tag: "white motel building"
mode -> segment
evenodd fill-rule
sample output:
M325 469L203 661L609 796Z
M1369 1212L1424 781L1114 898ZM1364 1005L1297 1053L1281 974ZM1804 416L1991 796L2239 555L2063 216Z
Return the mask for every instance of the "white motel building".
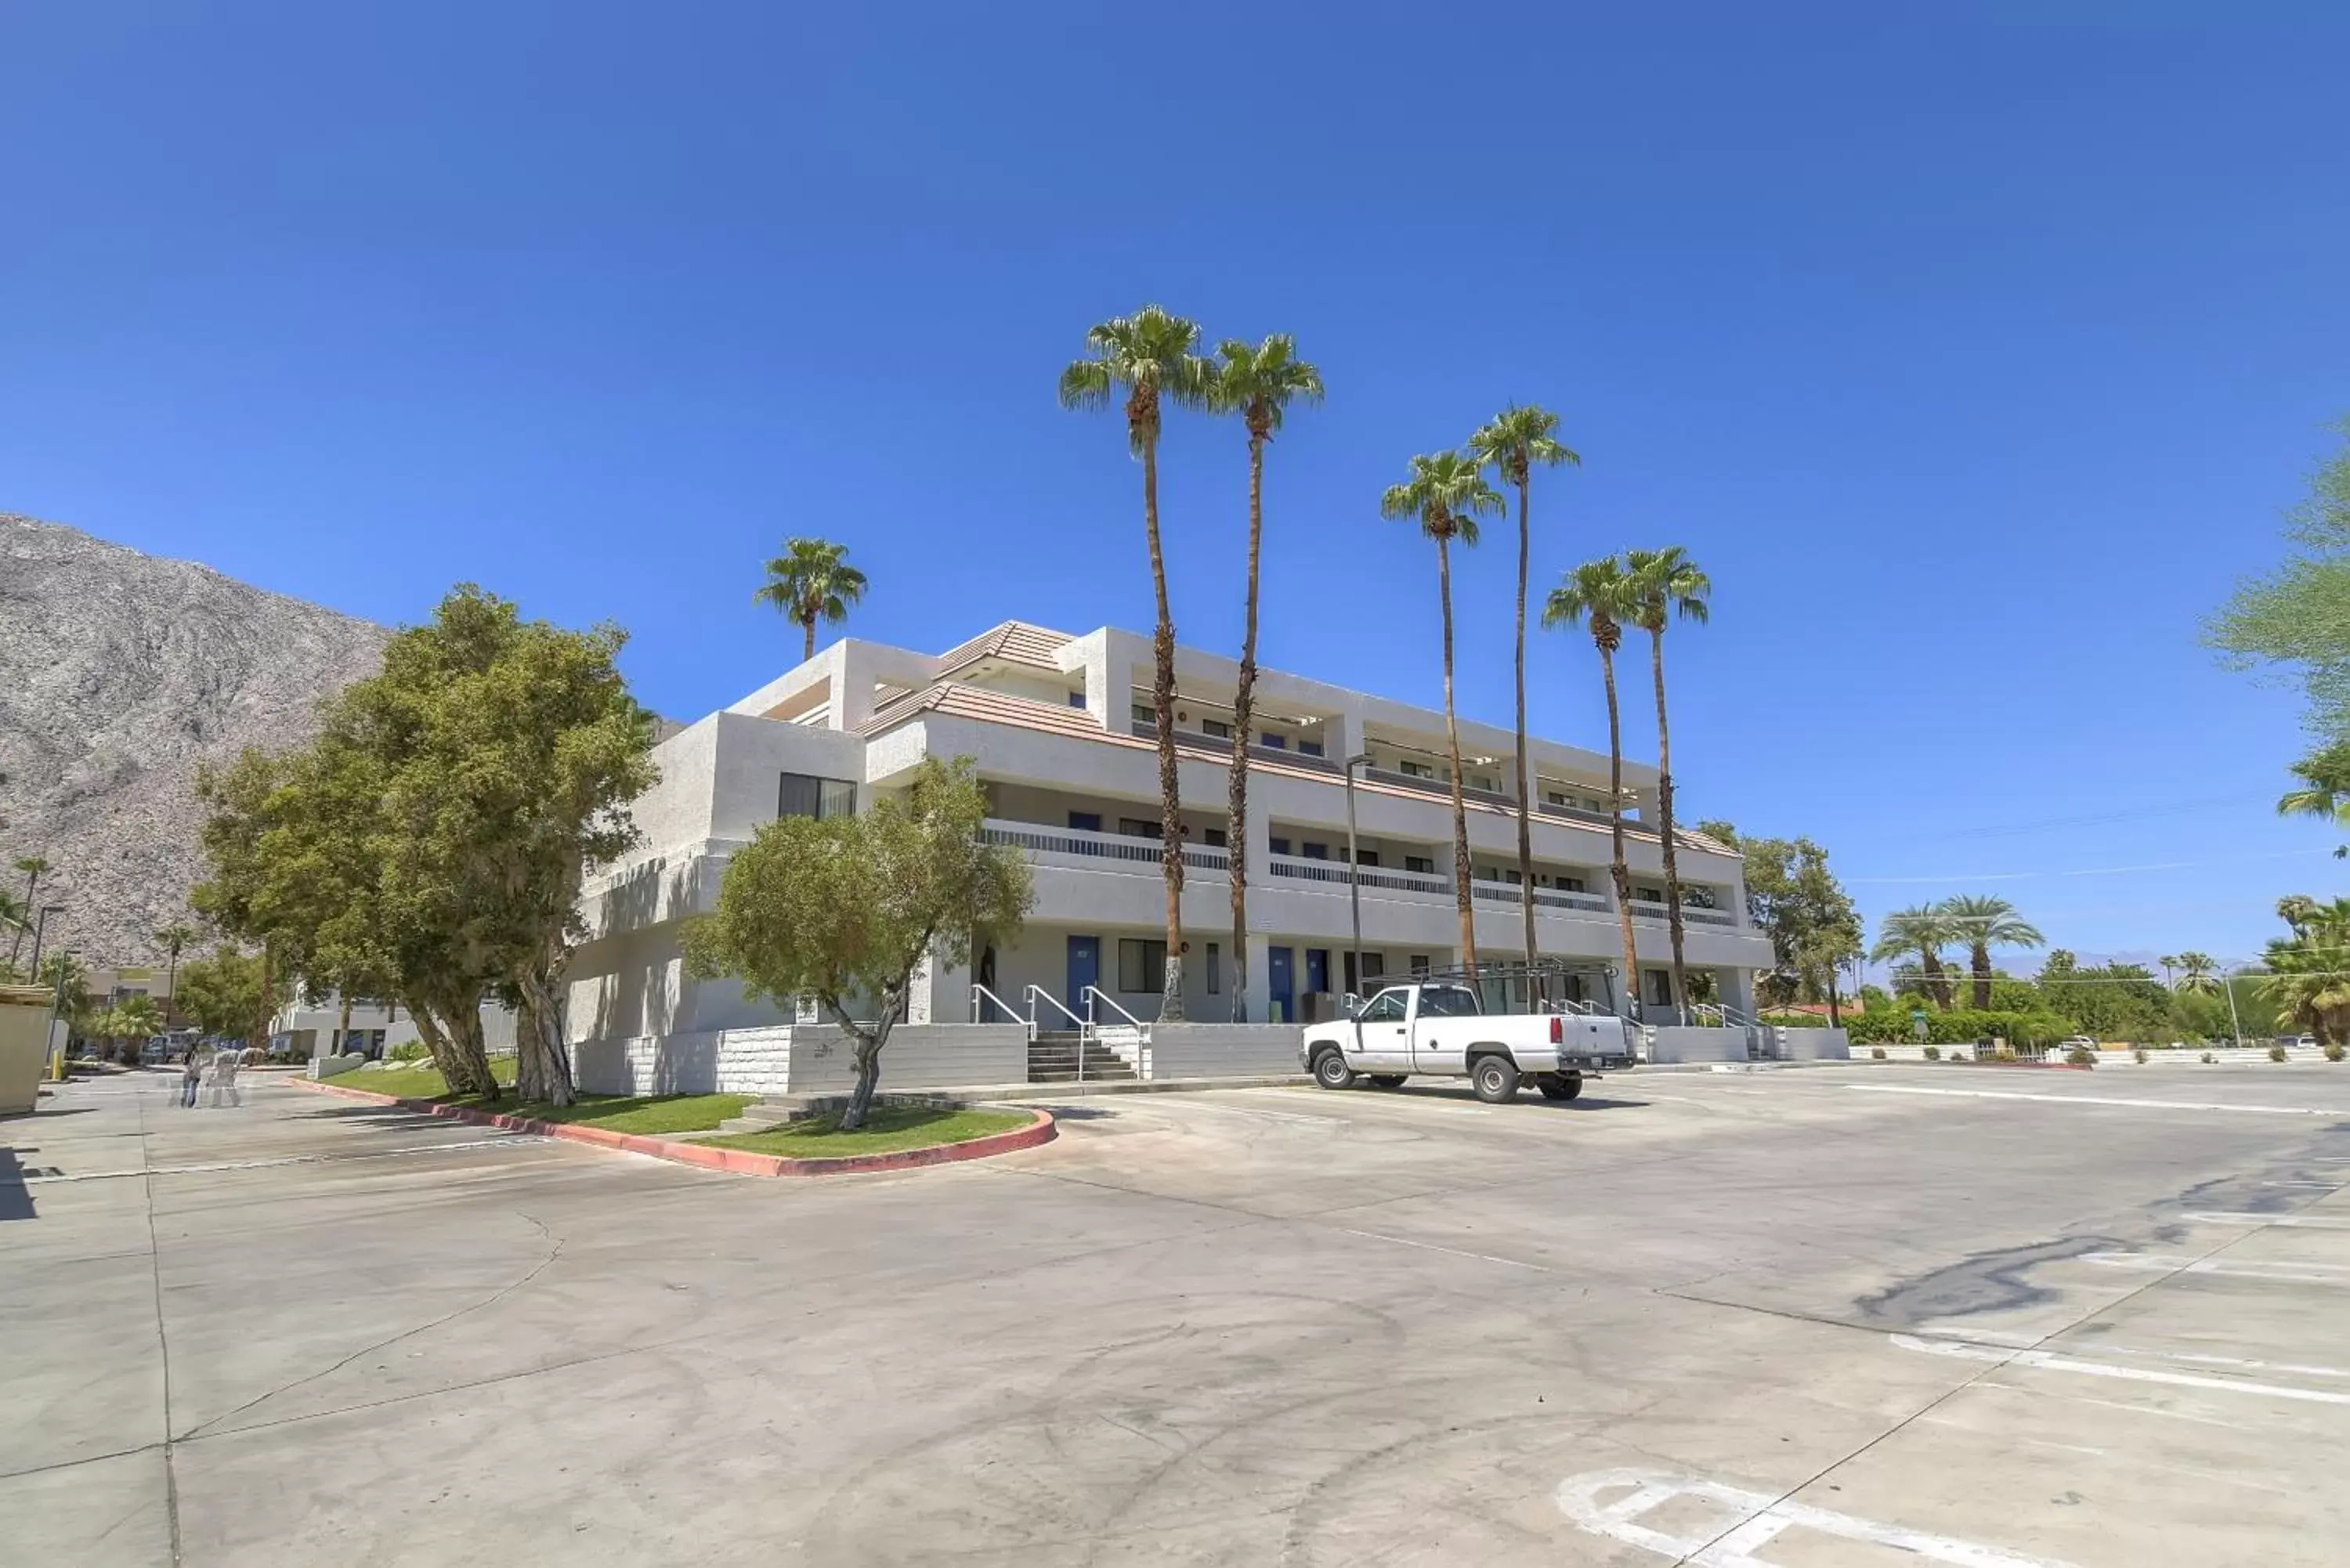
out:
M641 844L584 890L589 936L570 966L569 1030L584 1061L667 1039L786 1026L793 1022L728 979L694 981L681 965L680 920L712 907L729 856L779 814L840 814L904 782L925 756L972 758L991 800L986 835L1028 858L1036 901L1017 940L957 971L937 964L908 1005L910 1024L1001 1023L1014 1012L1050 1027L1080 1014L1155 1019L1162 975L1164 905L1149 639L1107 628L1076 637L1011 621L938 655L847 639L659 745L660 784L633 805ZM1443 714L1273 670L1259 671L1248 817L1248 1017L1259 1023L1325 1016L1337 996L1412 971L1460 962ZM1480 958L1523 958L1522 898L1533 898L1541 954L1573 966L1586 1001L1616 1002L1621 948L1611 887L1607 756L1575 746L1531 741L1534 886L1518 885L1512 733L1466 722L1460 726ZM1225 805L1235 660L1181 648L1176 703L1185 850L1186 1010L1195 1024L1230 1019L1233 981ZM1752 976L1772 961L1768 940L1749 922L1738 856L1700 835L1679 836L1688 969L1711 976L1717 999L1751 1013ZM1673 1004L1653 769L1626 763L1638 999L1652 1020ZM1352 974L1344 759L1368 755L1356 778L1363 975Z

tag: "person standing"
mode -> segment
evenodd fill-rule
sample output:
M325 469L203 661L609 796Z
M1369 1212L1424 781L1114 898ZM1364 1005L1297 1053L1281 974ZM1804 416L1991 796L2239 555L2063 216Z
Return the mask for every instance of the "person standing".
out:
M180 1103L183 1107L192 1108L195 1106L204 1070L204 1062L197 1048L192 1044L183 1058L180 1098Z
M231 1106L241 1106L241 1095L236 1082L243 1053L233 1049L224 1049L214 1053L207 1075L208 1106L218 1108L224 1101Z

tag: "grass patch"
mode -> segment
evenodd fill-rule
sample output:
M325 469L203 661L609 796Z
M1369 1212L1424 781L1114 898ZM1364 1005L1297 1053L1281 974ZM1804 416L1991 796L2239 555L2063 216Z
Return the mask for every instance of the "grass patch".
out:
M814 1158L883 1153L962 1142L1024 1127L1032 1119L1028 1112L879 1106L871 1110L865 1127L852 1132L840 1131L836 1115L811 1118L760 1133L694 1139L696 1143L795 1158Z
M327 1083L410 1099L420 1099L526 1116L549 1122L588 1125L628 1135L658 1136L708 1130L740 1113L756 1096L736 1094L618 1096L583 1095L568 1107L517 1101L509 1096L492 1103L478 1096L449 1094L442 1075L429 1066L405 1066L380 1070L360 1069L328 1079ZM495 1058L492 1064L494 1078L510 1087L515 1075L512 1058Z

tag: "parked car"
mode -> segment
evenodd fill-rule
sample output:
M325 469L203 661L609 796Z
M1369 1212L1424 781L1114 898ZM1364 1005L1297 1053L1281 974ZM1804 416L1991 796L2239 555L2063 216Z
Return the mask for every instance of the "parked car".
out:
M1531 1077L1546 1099L1571 1100L1580 1094L1585 1078L1633 1066L1636 1058L1633 1025L1614 1015L1574 1013L1488 1013L1471 986L1440 981L1390 986L1352 1009L1349 1016L1304 1031L1300 1059L1322 1088L1348 1089L1361 1077L1376 1087L1397 1087L1412 1075L1469 1079L1478 1098L1492 1105L1513 1099L1523 1080Z

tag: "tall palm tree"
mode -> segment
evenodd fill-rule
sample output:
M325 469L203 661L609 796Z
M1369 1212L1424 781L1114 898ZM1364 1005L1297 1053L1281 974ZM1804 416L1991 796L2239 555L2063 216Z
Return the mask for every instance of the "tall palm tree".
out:
M39 879L51 868L48 861L39 856L27 856L14 861L14 868L26 876L26 889L24 898L25 920L29 921L36 918L37 911L36 890ZM27 926L20 923L12 940L11 963L15 962Z
M1195 323L1148 304L1132 315L1097 324L1087 333L1087 356L1066 366L1058 380L1058 398L1065 409L1100 410L1113 406L1121 392L1130 451L1141 461L1145 529L1155 604L1153 705L1161 786L1161 861L1165 889L1166 958L1160 1018L1176 1023L1185 1018L1181 984L1180 893L1184 873L1178 769L1173 731L1174 632L1167 589L1158 501L1157 455L1165 404L1195 408L1206 405L1214 370L1197 351L1201 331Z
M1529 502L1531 470L1534 465L1581 464L1579 455L1556 439L1558 417L1538 407L1511 405L1470 436L1469 453L1482 465L1492 467L1518 492L1518 549L1514 628L1515 782L1518 803L1518 857L1525 961L1531 969L1537 960L1530 826L1531 794L1528 774L1525 686L1525 632L1530 548Z
M175 921L154 933L153 940L167 951L169 962L166 992L167 1023L177 1014L176 990L176 970L182 949L196 939L197 933L186 924Z
M2289 771L2302 781L2303 786L2288 792L2276 803L2279 815L2313 815L2350 829L2350 742L2336 742L2292 764ZM2335 848L2336 858L2350 857L2350 845Z
M1601 659L1608 717L1611 781L1612 880L1617 902L1629 1016L1639 1018L1638 971L1630 908L1631 892L1620 805L1622 794L1622 754L1618 702L1612 660L1620 645L1622 623L1636 618L1639 608L1635 580L1627 576L1615 556L1588 561L1570 570L1547 597L1541 621L1545 629L1587 626Z
M1918 906L1888 913L1880 923L1878 940L1868 954L1870 961L1889 961L1914 953L1919 958L1923 982L1937 1004L1946 1009L1950 1006L1954 996L1941 961L1941 951L1957 939L1948 919L1939 906Z
M2298 931L2317 913L2321 907L2307 895L2294 894L2282 897L2277 902L2275 909L2278 918Z
M1476 462L1455 451L1412 456L1409 479L1386 489L1379 503L1382 517L1417 519L1423 535L1437 545L1441 612L1443 682L1454 833L1454 877L1462 961L1473 971L1477 962L1470 854L1467 842L1462 774L1454 698L1454 644L1450 572L1450 548L1454 540L1470 548L1478 543L1477 515L1500 512L1503 504Z
M1673 987L1677 1003L1685 1005L1684 928L1674 839L1672 784L1666 691L1661 651L1663 635L1669 619L1675 617L1702 625L1709 618L1710 577L1689 558L1682 547L1674 545L1659 551L1631 550L1625 556L1626 570L1636 584L1637 623L1651 635L1652 668L1659 744L1659 826L1671 947Z
M803 662L814 658L817 620L837 625L847 618L850 606L861 600L868 583L866 575L847 563L847 546L817 537L791 537L785 540L785 553L765 563L766 581L754 594L754 601L771 604L805 630Z
M2350 898L2338 898L2326 906L2304 899L2292 938L2268 941L2262 965L2270 972L2259 983L2262 993L2276 1002L2288 1016L2328 1044L2350 1040L2350 979L2345 977L2340 951L2350 943Z
M1319 403L1325 394L1319 369L1296 358L1294 341L1288 334L1273 334L1254 348L1237 338L1222 342L1208 394L1214 411L1239 414L1247 434L1249 460L1249 514L1243 639L1236 683L1228 794L1227 855L1229 859L1234 977L1232 992L1233 1022L1247 1022L1246 829L1249 740L1252 732L1260 582L1263 448L1282 424L1289 402Z
M13 939L21 939L28 916L22 901L12 892L0 888L0 925L10 929ZM0 961L0 976L11 981L17 979L13 953L6 961Z
M1989 953L1991 946L2034 947L2043 945L2043 934L2021 917L2009 901L1993 897L1960 895L1944 899L1938 909L1959 941L1969 945L1974 1006L1979 1011L1990 1011L1993 975Z
M2172 972L2178 965L2180 961L2177 955L2164 955L2158 958L2157 962L2165 970L2165 984L2168 989L2172 983Z
M2191 950L2180 953L2171 961L2178 969L2178 989L2188 992L2210 992L2218 990L2218 964L2210 955Z

